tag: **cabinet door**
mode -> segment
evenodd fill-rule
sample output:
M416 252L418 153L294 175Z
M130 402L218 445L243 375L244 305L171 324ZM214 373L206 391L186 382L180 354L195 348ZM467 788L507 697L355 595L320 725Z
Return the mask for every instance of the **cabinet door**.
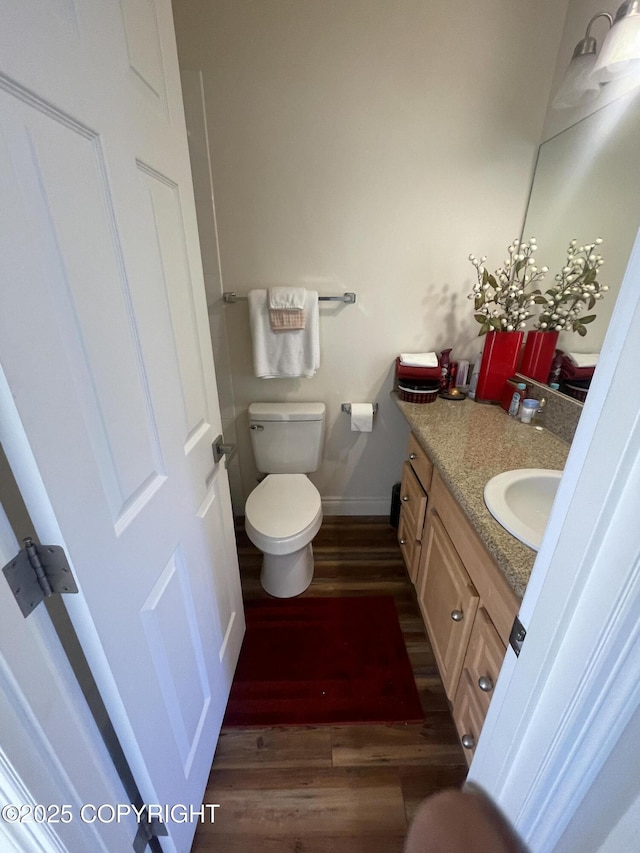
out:
M401 485L401 512L406 518L408 529L414 539L422 541L423 530L427 501L427 497L410 464L405 462L403 468L403 473Z
M400 520L398 530L398 539L406 566L411 580L415 584L417 579L423 534L424 519L426 510L427 498L408 461L404 465L400 492L401 500Z
M412 432L409 437L408 447L409 461L417 476L425 492L429 491L431 483L433 471L433 464L427 454L418 441Z
M506 648L502 642L485 608L481 606L478 610L464 663L464 667L469 673L479 704L486 714L493 692L506 652Z
M478 702L477 695L469 671L465 668L461 675L454 703L453 715L467 763L470 764L473 757L485 716L485 711Z
M433 512L428 518L423 545L423 555L418 584L418 599L446 693L450 700L454 697L478 605L479 597L437 514Z
M410 578L413 584L416 584L421 551L421 543L412 535L411 524L407 519L407 514L401 510L398 532L398 541L400 545L402 555Z
M476 744L480 734L506 650L485 608L481 606L477 612L453 705L453 716L468 762L473 756Z

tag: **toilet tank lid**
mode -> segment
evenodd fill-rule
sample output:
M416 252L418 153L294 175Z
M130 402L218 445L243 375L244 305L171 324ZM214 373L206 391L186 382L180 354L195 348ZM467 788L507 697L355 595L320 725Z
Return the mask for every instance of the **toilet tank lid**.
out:
M315 421L322 420L325 415L325 404L316 402L300 403L250 403L248 410L250 420L259 421Z

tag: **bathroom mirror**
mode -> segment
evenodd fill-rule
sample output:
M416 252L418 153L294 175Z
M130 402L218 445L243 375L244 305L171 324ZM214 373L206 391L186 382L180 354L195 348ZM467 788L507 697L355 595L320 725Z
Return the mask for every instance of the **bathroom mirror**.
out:
M598 237L604 239L600 251L605 261L599 273L599 281L610 288L605 298L599 301L591 312L597 315L584 338L573 332L560 333L558 347L566 352L595 353L600 351L640 222L640 158L637 153L640 136L640 90L636 90L610 103L543 143L540 147L522 234L524 240L535 236L539 247L536 257L537 266L547 265L550 270L544 283L552 284L554 275L565 265L567 245L574 237L580 244L592 242Z

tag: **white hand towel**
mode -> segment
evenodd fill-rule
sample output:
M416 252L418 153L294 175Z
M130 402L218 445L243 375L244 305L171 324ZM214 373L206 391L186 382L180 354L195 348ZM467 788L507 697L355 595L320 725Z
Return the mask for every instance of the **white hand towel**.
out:
M574 365L579 368L585 368L594 367L598 364L599 353L567 353L567 356Z
M316 373L320 365L319 324L318 295L317 291L307 291L304 308L305 316L305 330L289 330L286 334L273 332L269 319L267 290L253 290L248 293L249 305L249 315L253 346L254 373L258 378L280 378L311 377Z
M438 358L435 352L427 352L425 353L401 353L400 358L401 364L408 366L419 367L434 368L438 367L439 363Z
M269 288L268 293L269 303L268 307L271 309L294 310L301 310L305 308L306 297L307 289L300 287L282 287L277 287Z

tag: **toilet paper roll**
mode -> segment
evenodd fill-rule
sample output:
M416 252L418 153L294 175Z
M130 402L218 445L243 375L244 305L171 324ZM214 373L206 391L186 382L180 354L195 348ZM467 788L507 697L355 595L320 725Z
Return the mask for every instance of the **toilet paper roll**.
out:
M373 416L374 412L372 403L351 403L351 431L362 432L371 432L373 425Z

